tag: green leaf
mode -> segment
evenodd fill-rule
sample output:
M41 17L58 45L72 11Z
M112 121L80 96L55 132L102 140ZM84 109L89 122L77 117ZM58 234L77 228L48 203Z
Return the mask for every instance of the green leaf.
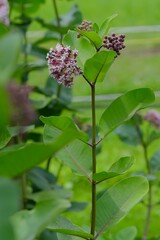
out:
M67 34L64 36L63 40L63 44L71 46L72 49L74 49L78 50L78 54L77 59L78 65L82 68L87 59L91 58L95 53L95 51L88 40L84 38L77 38L77 32L69 30Z
M129 168L133 165L134 161L135 160L131 157L123 157L121 158L111 166L107 172L104 171L104 172L97 173L93 175L93 180L98 181L96 182L101 182L107 179L112 178L118 176L127 172Z
M139 176L134 176L121 181L107 190L98 200L97 202L96 219L96 226L97 234L95 238L95 239L99 236L101 232L105 230L107 231L114 225L124 218L134 205L138 203L147 192L148 190L148 182L145 177Z
M19 209L20 205L20 192L17 183L8 179L0 178L0 213L1 211L0 218L0 239L13 240L17 240L15 236L13 227L9 219L12 214L13 214Z
M117 14L113 14L112 16L107 18L102 24L100 28L99 33L102 38L103 39L106 34L107 34L110 27L110 23L119 15Z
M82 142L78 140L74 140L73 142L67 145L67 147L66 147L57 153L57 155L60 159L64 161L64 163L68 165L74 172L80 175L83 175L89 178L88 174L90 174L91 170L92 163L91 158L91 149L89 146Z
M113 62L116 55L114 51L102 51L98 52L91 58L86 61L84 68L84 74L87 79L92 82L97 82L95 81L101 82L103 81L106 75L106 74L110 67Z
M143 108L152 103L155 99L155 98L154 94L152 90L148 88L140 88L142 89L137 89L130 91L114 100L104 112L101 117L100 120L99 124L100 130L100 137L103 138L120 125L131 118L137 111Z
M21 47L22 40L22 36L16 32L11 32L7 34L0 39L0 82L1 84L11 79L12 77L12 75L16 67L17 60Z
M130 227L128 227L119 231L118 234L117 233L115 237L114 240L134 240L137 234L137 230L136 227L132 226Z
M123 157L121 158L110 167L109 171L112 172L116 172L120 174L127 172L129 168L133 165L134 161L134 158L132 157Z
M27 173L27 178L31 183L32 187L35 191L51 189L52 188L54 183L56 179L54 175L46 170L42 168L38 167L37 167L33 169Z
M93 236L90 234L86 232L82 229L74 225L69 221L65 218L63 217L59 217L54 223L49 225L47 228L48 229L51 231L57 232L69 235L77 236L85 239L93 239Z
M40 119L45 125L56 128L59 130L64 131L67 129L72 131L73 130L76 134L77 132L77 138L83 141L87 142L88 140L88 135L84 132L81 131L71 118L64 116L54 116L48 117L40 116Z
M120 139L122 141L127 144L131 145L136 146L140 144L141 144L141 140L136 128L136 125L134 125L130 123L129 124L128 122L118 127L115 131L116 133Z
M54 143L50 144L37 143L33 143L27 144L18 148L7 149L7 148L3 151L0 152L0 176L15 177L19 175L20 175L34 167L50 157L58 151L75 138L74 132L70 131L65 131L64 133L60 134L60 136L56 139Z
M151 170L152 173L155 173L160 171L160 151L156 151L158 152L155 152L153 156L151 158L149 163Z
M11 137L11 136L7 128L5 126L4 128L0 128L0 149L6 146L9 141L10 141Z
M17 240L33 240L38 235L46 228L48 224L57 218L61 212L62 212L70 206L68 200L64 199L61 197L57 196L56 192L50 191L50 195L48 191L48 193L45 198L39 198L35 208L31 210L23 210L17 213L12 217L12 221L15 229L16 239Z
M102 44L102 40L99 36L95 31L84 31L77 29L75 30L80 33L80 34L88 39L96 49L100 48Z

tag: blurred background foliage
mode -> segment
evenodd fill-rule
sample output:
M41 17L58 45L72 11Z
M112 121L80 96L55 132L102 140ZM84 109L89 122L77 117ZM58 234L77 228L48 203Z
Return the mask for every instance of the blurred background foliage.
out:
M33 142L42 142L43 125L38 116L63 115L72 116L79 127L90 134L90 90L82 78L77 78L72 90L59 87L48 75L46 60L46 54L50 47L54 47L57 42L61 40L68 29L73 29L85 19L101 24L105 18L117 12L119 16L113 22L110 32L126 33L126 48L120 58L118 58L107 75L106 81L97 84L97 121L105 106L120 93L139 87L150 87L156 91L156 102L154 106L159 110L159 92L160 88L159 79L160 74L159 65L160 39L160 1L156 0L126 1L128 0L114 1L98 0L92 1L76 0L59 0L55 1L45 0L9 0L9 12L10 24L6 26L1 22L0 27L0 104L1 114L0 125L1 129L0 144L2 153L18 144ZM77 224L86 227L89 221L90 207L87 203L90 199L90 187L82 177L73 176L71 170L56 157L42 163L37 167L26 173L27 189L27 203L23 202L26 209L32 209L36 202L42 202L28 195L32 192L35 193L50 189L57 189L63 192L55 199L52 195L47 198L49 203L53 200L57 203L61 195L65 195L63 205L59 202L58 211L55 217L64 210L62 206L67 210L64 215ZM120 140L117 134L111 134L98 151L98 170L101 171L107 168L121 156L132 155L136 158L136 162L129 173L130 174L138 172L147 174L142 147L129 145ZM21 128L11 121L11 108L15 108L9 102L7 97L9 93L5 91L7 84L14 80L18 85L26 84L32 86L31 91L27 94L37 114L34 121ZM19 239L14 236L13 227L7 217L23 207L20 201L20 178L15 182L5 179L1 179L0 184L1 193L0 206L6 205L6 216L0 220L0 229L7 229L2 232L3 239ZM127 217L111 230L108 238L105 233L102 239L128 239L124 236L131 232L132 239L140 239L143 234L146 211L145 202L137 204ZM159 235L160 209L158 202L160 198L159 183L159 171L156 175L156 187L154 187L154 200L156 204L152 211L149 235L150 240L160 239ZM46 230L36 239L43 240L57 239L57 235ZM148 149L149 158L158 150L160 141L158 137ZM111 186L115 180L111 180L107 183L103 183L102 188ZM15 221L17 225L22 220L18 216ZM64 239L64 236L59 234L58 239ZM118 232L127 227L126 232ZM4 235L10 231L10 236ZM12 205L9 204L12 197Z

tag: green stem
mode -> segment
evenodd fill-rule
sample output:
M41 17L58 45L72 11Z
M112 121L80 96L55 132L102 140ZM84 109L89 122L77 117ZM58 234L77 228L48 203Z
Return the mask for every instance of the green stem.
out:
M95 103L95 83L92 83L91 86L91 90L92 108L92 174L93 176L96 172L96 120ZM93 236L95 235L95 231L96 215L96 182L92 181L92 203L91 220L91 231L90 231Z
M53 0L53 4L56 17L57 22L57 26L60 28L61 27L60 24L60 19L57 5L56 0ZM60 32L60 41L62 44L62 40L63 36Z
M149 229L150 222L151 218L152 202L152 185L149 181L149 190L148 195L147 212L145 224L144 231L143 235L142 240L147 240ZM149 163L147 148L147 145L143 138L143 136L141 130L139 126L139 122L137 120L136 128L140 138L143 149L145 162L148 176L151 172L151 171Z
M22 197L23 209L25 209L27 204L27 192L26 187L27 185L26 180L26 176L24 173L22 176Z
M46 170L49 171L51 161L52 157L53 156L49 157L49 159L47 161Z

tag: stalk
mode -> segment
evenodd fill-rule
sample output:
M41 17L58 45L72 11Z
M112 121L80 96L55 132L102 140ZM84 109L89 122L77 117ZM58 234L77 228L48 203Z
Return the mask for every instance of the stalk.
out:
M96 172L96 120L95 103L95 83L92 83L91 86L91 92L92 116L92 149L92 174L93 176ZM90 231L93 236L94 236L95 232L96 214L96 182L92 181L92 203L91 220L91 231Z
M151 218L152 204L152 185L149 181L149 190L148 195L147 212L145 224L144 231L143 235L142 240L147 240L149 229L150 222ZM144 140L142 134L141 130L140 130L138 121L137 120L136 128L140 138L142 147L143 149L145 162L146 166L147 174L149 175L151 172L149 162L147 149L147 145Z
M60 24L60 19L57 5L56 0L53 0L53 5L54 9L57 22L57 26L60 28L61 27ZM60 41L62 44L62 40L63 36L60 32Z

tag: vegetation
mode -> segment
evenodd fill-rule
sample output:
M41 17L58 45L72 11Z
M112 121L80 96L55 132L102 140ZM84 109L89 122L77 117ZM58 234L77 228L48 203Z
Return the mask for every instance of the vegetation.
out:
M160 218L159 211L160 194L159 189L159 139L160 113L154 110L150 111L148 108L159 102L153 91L159 90L158 77L158 45L159 33L143 33L139 25L158 25L158 1L140 1L116 3L99 0L93 5L88 1L47 1L43 0L9 1L3 0L0 9L0 107L1 111L0 128L0 239L15 240L62 240L90 239L107 240L134 240L142 239L155 240L160 238L158 223ZM137 28L129 27L134 24ZM136 32L140 28L140 33Z

